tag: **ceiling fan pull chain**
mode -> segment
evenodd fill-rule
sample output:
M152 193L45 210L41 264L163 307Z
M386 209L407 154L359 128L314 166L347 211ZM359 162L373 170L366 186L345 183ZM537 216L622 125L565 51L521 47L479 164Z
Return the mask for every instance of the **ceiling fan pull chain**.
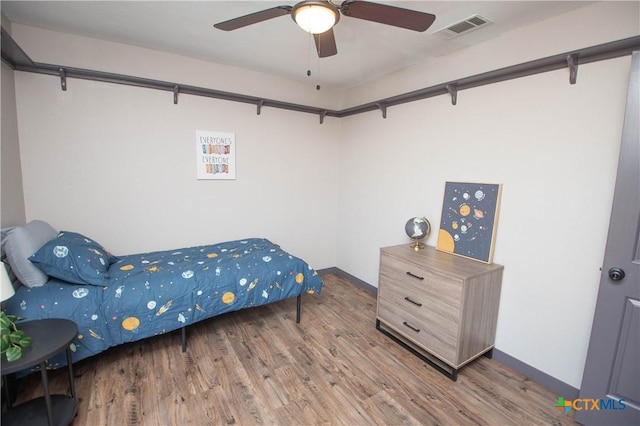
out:
M308 33L307 53L308 54L307 59L308 67L307 72L307 76L311 76L311 41L312 37L313 37L311 33Z
M317 79L319 79L320 73L320 57L318 54L317 59L317 70L316 75ZM323 38L319 38L318 44L317 47L319 51L321 51L322 39ZM318 90L319 91L321 87L320 88L319 80L316 86L316 90Z

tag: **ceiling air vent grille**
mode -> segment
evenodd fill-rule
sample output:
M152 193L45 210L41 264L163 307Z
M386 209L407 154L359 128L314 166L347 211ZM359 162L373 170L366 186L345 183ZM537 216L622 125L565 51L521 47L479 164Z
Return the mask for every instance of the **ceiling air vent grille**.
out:
M479 15L475 15L465 19L440 30L436 32L450 38L457 37L491 23L491 21Z

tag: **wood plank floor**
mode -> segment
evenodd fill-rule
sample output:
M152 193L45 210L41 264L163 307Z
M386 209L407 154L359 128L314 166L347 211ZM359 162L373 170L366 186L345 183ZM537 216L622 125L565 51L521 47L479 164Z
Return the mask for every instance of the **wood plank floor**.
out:
M225 315L196 324L189 329L187 353L181 353L180 332L175 332L121 346L75 364L76 388L79 399L78 413L73 425L275 425L473 425L575 425L574 419L553 407L558 395L493 360L482 357L461 370L454 383L375 329L376 300L372 295L339 276L327 274L321 297L303 295L301 324L295 324L295 299ZM18 381L19 390L17 403L41 395L40 376L36 373ZM66 369L49 372L52 393L64 393L67 387Z

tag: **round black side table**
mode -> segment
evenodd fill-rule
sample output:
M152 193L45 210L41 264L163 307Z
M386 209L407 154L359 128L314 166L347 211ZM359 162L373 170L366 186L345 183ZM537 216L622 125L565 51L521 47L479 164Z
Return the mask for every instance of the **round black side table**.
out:
M69 425L77 412L77 406L71 357L70 344L78 332L77 325L72 321L64 319L42 319L17 323L18 329L24 331L25 335L32 338L32 345L27 348L22 348L22 357L15 361L9 362L2 356L1 369L4 388L7 384L6 375L24 370L36 365L40 366L44 396L26 402L15 407L11 407L11 400L7 401L10 409L2 414L2 426L17 424L24 425L49 424L50 426ZM46 360L66 349L70 390L70 395L50 395Z

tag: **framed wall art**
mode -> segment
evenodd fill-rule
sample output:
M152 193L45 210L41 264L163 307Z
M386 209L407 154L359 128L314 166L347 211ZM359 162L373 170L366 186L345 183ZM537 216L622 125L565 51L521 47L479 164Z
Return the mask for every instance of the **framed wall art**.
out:
M235 134L196 130L196 137L197 169L197 179L221 179L232 180L236 178L235 151L236 153Z
M455 182L445 182L442 213L437 244L437 250L458 255L487 263L492 263L493 253L502 188L501 184Z

